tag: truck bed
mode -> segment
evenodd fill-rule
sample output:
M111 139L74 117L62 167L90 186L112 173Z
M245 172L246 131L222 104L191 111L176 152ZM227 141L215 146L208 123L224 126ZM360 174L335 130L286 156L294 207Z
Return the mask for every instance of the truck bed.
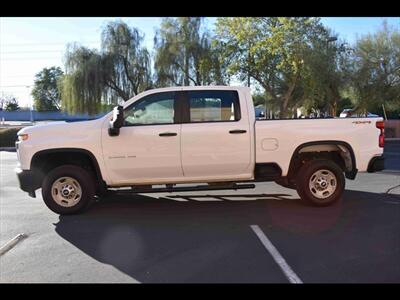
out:
M384 119L372 117L374 118L337 118L315 119L294 119L272 120L256 120L255 125L256 163L266 163L273 162L278 164L282 170L282 176L286 176L292 155L298 146L309 142L322 141L341 141L346 142L351 146L355 156L358 171L366 171L371 157L383 154L383 148L378 148L378 142L380 131L376 126L376 121L381 121ZM322 146L320 151L328 151Z

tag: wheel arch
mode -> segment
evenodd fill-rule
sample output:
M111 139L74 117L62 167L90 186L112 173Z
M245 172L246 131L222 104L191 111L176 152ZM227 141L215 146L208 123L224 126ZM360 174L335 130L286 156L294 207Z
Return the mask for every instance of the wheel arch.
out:
M330 148L330 149L334 151L338 151L343 160L345 168L345 174L346 178L350 179L354 179L357 173L356 162L356 158L352 146L348 143L344 141L338 140L322 140L316 141L306 142L297 146L292 155L290 161L288 173L288 177L296 171L296 163L300 158L302 153L312 153L325 151L329 148L325 146L331 146L336 147L336 149Z
M69 164L73 161L79 161L79 159L83 159L85 163L87 162L93 170L94 175L98 185L101 186L105 186L106 184L103 178L100 167L97 160L95 156L91 151L81 148L54 148L52 149L47 149L36 152L32 157L30 167L32 171L42 170L46 171L47 168L53 168L61 165L65 163ZM40 176L45 174L38 174L40 178Z

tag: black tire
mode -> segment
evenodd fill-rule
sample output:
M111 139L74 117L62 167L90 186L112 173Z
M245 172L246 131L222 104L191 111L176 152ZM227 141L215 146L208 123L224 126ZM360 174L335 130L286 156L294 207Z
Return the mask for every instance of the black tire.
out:
M345 186L345 178L342 170L337 164L332 161L328 160L313 160L305 163L299 170L296 179L296 189L302 201L307 204L315 206L328 206L333 204L341 199ZM336 186L333 192L329 192L323 189L325 188L320 186L321 190L317 190L313 184L310 185L310 180L314 174L320 170L327 170L331 172L335 177L331 183L336 183L330 185ZM320 195L320 197L327 197L325 198L320 198L315 195L318 192L323 194L327 192L327 195ZM329 172L324 172L325 174L329 174Z
M95 183L93 180L93 176L86 170L80 167L73 165L63 165L52 170L46 175L43 181L42 186L42 196L45 203L48 208L54 212L61 215L75 214L80 213L84 211L89 208L94 201L95 189ZM81 198L75 205L68 207L63 206L57 203L54 199L52 195L52 184L62 177L69 177L77 181L81 188Z

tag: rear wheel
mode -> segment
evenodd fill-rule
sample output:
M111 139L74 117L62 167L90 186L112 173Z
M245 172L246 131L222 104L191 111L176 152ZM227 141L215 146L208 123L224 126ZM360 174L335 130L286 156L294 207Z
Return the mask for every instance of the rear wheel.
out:
M341 197L345 187L345 178L342 170L337 164L329 160L313 160L305 163L300 169L297 175L296 186L296 190L303 201L314 206L328 206L338 201Z
M85 210L94 202L95 184L93 180L93 176L86 170L80 167L72 165L64 165L51 170L44 179L42 185L42 196L44 201L48 208L54 212L62 215L79 213Z

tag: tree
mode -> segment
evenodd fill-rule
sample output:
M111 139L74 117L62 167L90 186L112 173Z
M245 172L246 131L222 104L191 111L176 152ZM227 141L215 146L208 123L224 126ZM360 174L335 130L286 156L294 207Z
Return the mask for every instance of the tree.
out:
M31 94L32 94L34 101L34 105L37 111L49 111L60 110L61 106L61 93L59 84L59 80L63 77L63 72L60 67L53 67L49 68L45 68L35 75L34 87Z
M389 27L385 22L381 29L376 33L366 35L357 40L354 50L352 72L352 83L351 92L356 101L358 110L364 112L368 111L383 115L382 104L385 106L385 109L394 114L394 112L400 113L400 31Z
M237 74L242 81L252 78L263 87L274 105L279 104L281 117L285 117L303 100L307 98L306 92L311 91L302 86L305 78L312 79L310 66L307 62L308 57L312 51L316 42L326 40L326 30L318 18L292 17L239 17L227 18L218 18L216 28L217 36L224 51L224 56L228 62L230 74Z
M85 47L74 44L68 46L66 57L66 73L62 80L62 91L61 96L63 109L64 109L71 113L82 112L80 113L86 112L90 114L94 114L98 112L102 102L105 87L103 66L101 56L96 50L91 50Z
M7 111L15 111L20 109L18 102L16 98L12 96L6 96L1 98L0 103L2 103L3 109Z
M143 37L136 28L130 28L125 22L119 21L117 22L111 22L106 25L101 34L102 40L100 51L90 49L74 44L68 47L65 59L66 63L66 73L63 78L62 83L62 103L64 108L70 112L87 112L91 114L97 113L105 106L127 100L152 86L151 75L150 55L147 49L142 46Z
M0 110L1 112L4 108L5 109L6 98L3 94L0 98Z
M192 85L224 84L227 80L222 70L223 66L220 59L218 48L215 48L208 32L201 31L201 26L202 18L198 17L180 17L178 18L164 18L162 22L161 27L157 32L155 38L155 69L157 78L156 82L158 86L181 85L187 86Z
M130 28L123 22L110 22L105 28L102 33L102 55L104 71L105 83L107 87L107 92L111 93L110 97L116 96L121 98L125 101L145 90L152 85L151 80L151 61L149 51L141 45L144 38L136 28Z
M302 79L301 86L303 98L301 102L303 107L308 111L312 109L327 113L332 116L337 116L341 106L345 105L343 94L347 87L350 80L349 71L351 61L350 58L351 50L343 40L339 40L337 35L326 29L325 32L312 41L312 47L308 49L308 53L305 57L305 61L308 71Z

